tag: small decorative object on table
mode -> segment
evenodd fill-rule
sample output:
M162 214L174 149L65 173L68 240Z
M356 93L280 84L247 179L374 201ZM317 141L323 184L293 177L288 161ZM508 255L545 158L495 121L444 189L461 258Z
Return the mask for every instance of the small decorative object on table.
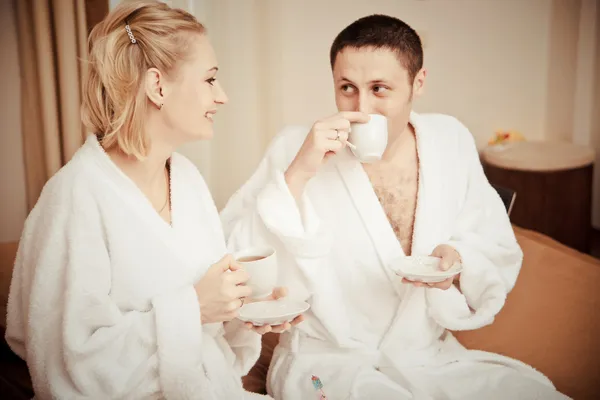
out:
M514 142L525 141L524 136L520 132L516 131L511 131L497 130L492 137L488 140L488 145L492 146L497 145L508 144L506 143Z
M311 378L312 383L315 389L318 391L319 395L319 400L327 400L327 398L323 390L323 385L321 381L317 376L313 375Z

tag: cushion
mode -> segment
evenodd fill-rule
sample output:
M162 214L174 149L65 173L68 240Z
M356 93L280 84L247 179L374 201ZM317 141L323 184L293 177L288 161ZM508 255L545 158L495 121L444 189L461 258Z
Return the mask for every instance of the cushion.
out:
M542 234L515 227L515 232L524 253L524 261L520 276L503 309L492 325L473 331L455 332L457 339L468 348L494 352L518 359L532 366L548 376L560 391L574 398L600 398L600 386L597 381L600 376L600 319L595 317L600 309L600 291L596 288L600 278L600 260L594 258L567 247Z

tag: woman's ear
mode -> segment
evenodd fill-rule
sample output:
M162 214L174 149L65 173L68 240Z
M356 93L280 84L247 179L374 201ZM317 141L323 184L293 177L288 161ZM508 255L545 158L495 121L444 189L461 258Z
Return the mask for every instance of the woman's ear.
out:
M147 70L145 80L145 88L146 94L148 98L158 109L162 108L164 101L163 90L164 78L160 71L156 68L151 68Z

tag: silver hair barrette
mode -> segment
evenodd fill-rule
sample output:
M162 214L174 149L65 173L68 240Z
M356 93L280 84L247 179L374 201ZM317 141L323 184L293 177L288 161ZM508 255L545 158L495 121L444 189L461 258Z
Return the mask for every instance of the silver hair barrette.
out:
M133 34L129 25L127 24L125 27L125 29L129 37L132 44L135 44L136 42L136 40Z

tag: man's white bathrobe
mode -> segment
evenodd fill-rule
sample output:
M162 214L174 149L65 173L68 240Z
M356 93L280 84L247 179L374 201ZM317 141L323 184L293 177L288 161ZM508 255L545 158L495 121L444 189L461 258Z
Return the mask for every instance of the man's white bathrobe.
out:
M316 399L310 375L318 375L329 399L543 399L564 398L546 377L519 361L480 351L469 351L462 347L447 330L476 329L492 323L516 280L522 263L522 252L515 238L502 201L486 180L471 133L454 118L441 115L420 115L412 113L411 122L415 129L420 162L418 196L412 248L412 255L429 255L438 244L447 243L460 253L465 268L459 280L462 293L455 287L445 291L402 284L389 267L392 260L404 254L361 164L348 151L331 158L308 184L298 205L288 190L283 174L300 147L309 129L289 127L275 139L255 174L231 199L221 215L230 250L265 242L275 246L280 262L278 283L290 287L290 296L309 300L312 306L305 321L290 333L282 335L269 371L269 392L276 399Z
M256 362L260 349L260 335L240 328L239 320L228 324L201 324L201 312L193 286L211 265L225 254L226 248L219 217L208 189L196 168L184 156L173 154L171 161L172 227L162 219L139 189L109 158L92 134L69 163L47 183L37 204L26 221L14 270L8 305L7 341L13 350L28 363L36 395L40 399L234 399L244 398L240 377Z

